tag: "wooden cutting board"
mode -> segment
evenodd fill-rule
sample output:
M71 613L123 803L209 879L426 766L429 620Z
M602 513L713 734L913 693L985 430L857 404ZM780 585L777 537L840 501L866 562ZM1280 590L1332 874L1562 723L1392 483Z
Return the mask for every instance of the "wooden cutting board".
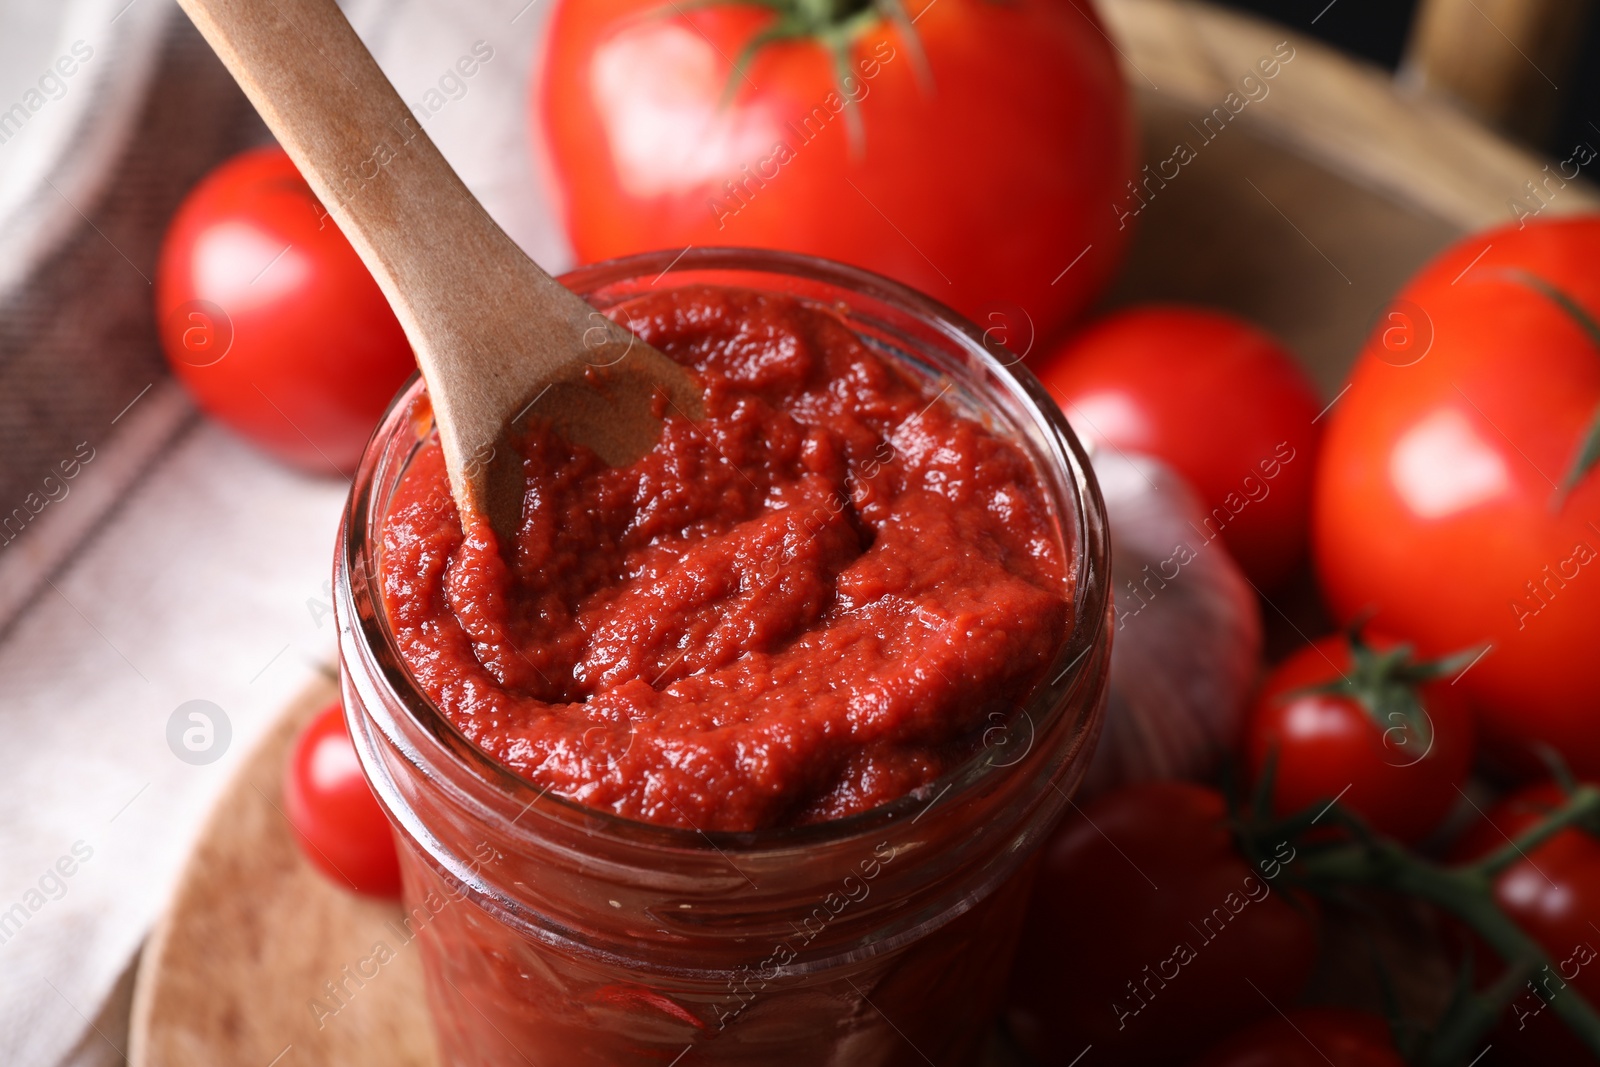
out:
M1391 295L1429 256L1464 232L1513 220L1510 204L1544 164L1462 117L1398 94L1386 77L1278 27L1204 6L1161 0L1115 0L1104 5L1142 109L1147 160L1166 160L1179 143L1198 144L1196 156L1139 211L1131 261L1110 302L1158 299L1193 301L1233 309L1284 336L1332 399L1355 351ZM135 997L131 1059L133 1067L431 1067L435 1062L416 951L394 932L399 907L358 899L330 886L300 861L280 808L280 779L289 741L298 726L336 696L330 681L291 705L224 795L206 826L167 914L145 949ZM1263 99L1249 103L1218 135L1200 145L1196 127L1285 39L1295 51ZM1548 205L1548 215L1600 208L1593 188L1574 181ZM381 941L395 956L369 979L360 974ZM1030 346L1025 323L1011 322L1007 341L1020 351ZM1285 602L1285 618L1307 607Z
M298 727L338 697L335 683L325 679L306 691L286 710L221 797L206 824L167 913L144 949L133 1006L130 1061L135 1065L227 1065L432 1067L437 1062L423 1001L422 973L414 946L405 946L390 924L401 920L399 904L369 900L336 888L301 859L282 810L282 779L290 745ZM373 973L367 961L380 941L394 951L394 958ZM342 987L335 998L327 983Z

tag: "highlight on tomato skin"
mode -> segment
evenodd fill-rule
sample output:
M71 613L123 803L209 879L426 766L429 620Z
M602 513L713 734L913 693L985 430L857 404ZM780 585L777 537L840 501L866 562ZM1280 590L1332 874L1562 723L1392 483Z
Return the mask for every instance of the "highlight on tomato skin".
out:
M302 854L309 863L331 881L347 890L380 898L399 898L400 874L396 848L389 822L366 780L348 730L341 703L335 702L314 716L295 737L285 771L283 788L284 810Z
M281 462L314 475L349 477L388 402L416 367L411 348L378 285L286 153L276 145L245 151L214 168L186 197L167 228L155 276L155 305L160 339L171 370L206 413Z
M1013 352L1055 337L1087 309L1115 276L1134 229L1137 132L1132 100L1103 21L1086 0L946 0L918 4L914 27L883 13L902 5L855 0L662 4L657 0L562 0L553 6L531 93L532 142L564 228L580 262L690 245L781 249L837 260L886 275L945 302L987 329L1003 323Z
M1176 469L1195 488L1207 512L1201 536L1221 540L1258 588L1269 592L1296 572L1306 557L1313 481L1320 441L1319 413L1324 404L1292 353L1270 333L1228 312L1185 305L1153 304L1125 308L1101 318L1030 364L1081 437L1117 450L1154 456Z

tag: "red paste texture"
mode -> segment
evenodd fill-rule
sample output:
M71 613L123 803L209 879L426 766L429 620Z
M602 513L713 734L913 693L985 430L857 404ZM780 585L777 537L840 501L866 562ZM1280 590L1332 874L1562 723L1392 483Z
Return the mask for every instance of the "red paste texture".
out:
M520 439L526 490L521 529L507 553L479 523L464 536L436 439L422 447L398 487L384 529L380 570L392 629L417 684L470 740L540 788L631 819L703 830L749 830L819 822L870 809L932 782L981 747L981 737L1026 699L1070 626L1070 570L1035 468L1020 449L926 392L866 346L835 312L782 295L700 286L640 298L622 309L641 337L699 374L707 417L695 425L669 409L658 446L632 467L613 468L535 424Z

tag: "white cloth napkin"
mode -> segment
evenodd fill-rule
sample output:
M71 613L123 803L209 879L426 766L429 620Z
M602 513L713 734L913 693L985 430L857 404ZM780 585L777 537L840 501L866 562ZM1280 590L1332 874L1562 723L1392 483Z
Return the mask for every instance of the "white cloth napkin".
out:
M20 537L0 546L0 912L0 1063L16 1067L118 1063L126 1051L126 1023L116 1010L129 964L162 909L210 803L277 712L334 654L325 587L345 485L287 472L195 412L179 388L160 375L146 303L158 232L127 238L85 197L75 240L106 265L105 281L142 313L88 335L96 349L74 381L50 382L42 394L101 388L96 366L145 376L128 384L108 373L101 407L75 413L67 441L92 451L61 498L45 506ZM350 0L352 18L407 101L420 102L476 45L493 53L423 124L488 209L530 253L554 270L569 262L534 177L527 144L528 68L548 0ZM219 707L231 736L221 757L204 765L184 761L169 744L169 723L179 706L199 699ZM107 292L82 293L71 306L38 306L48 288L0 305L0 374L8 357L8 330L36 337L26 322L95 315ZM199 44L168 0L133 0L169 35L164 63ZM0 389L0 431L36 443L48 427L12 392ZM135 137L116 180L162 165L158 153ZM204 122L204 109L178 92L171 100L156 96L171 118ZM40 0L0 1L0 30L32 9ZM0 469L16 459L0 447Z
M93 198L135 127L134 118L157 59L160 36L171 14L170 4L157 0L12 0L0 4L0 197L0 294L24 281L32 267L83 220L76 206Z

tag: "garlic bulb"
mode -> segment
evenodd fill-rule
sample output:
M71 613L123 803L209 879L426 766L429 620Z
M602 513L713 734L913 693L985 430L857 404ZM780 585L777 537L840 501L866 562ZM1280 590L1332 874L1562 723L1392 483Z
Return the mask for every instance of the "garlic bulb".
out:
M1254 592L1219 539L1207 539L1204 510L1192 489L1175 471L1153 458L1125 454L1101 445L1093 453L1093 463L1106 503L1112 547L1112 582L1116 603L1109 700L1102 737L1084 785L1085 795L1130 782L1159 778L1193 778L1213 770L1219 757L1236 744L1241 718L1256 681L1262 642L1260 611Z

